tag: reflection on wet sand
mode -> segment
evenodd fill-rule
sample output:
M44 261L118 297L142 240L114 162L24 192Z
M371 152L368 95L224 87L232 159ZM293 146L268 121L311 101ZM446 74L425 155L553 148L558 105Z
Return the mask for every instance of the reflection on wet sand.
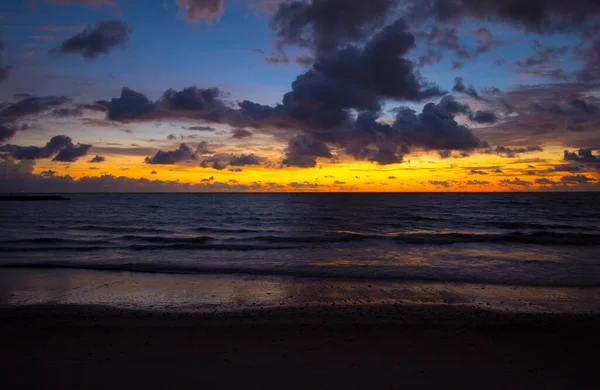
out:
M207 275L171 275L105 271L50 269L5 269L0 275L0 306L53 305L102 305L115 308L183 312L235 311L255 308L300 307L340 305L428 304L471 307L516 312L546 312L582 314L600 313L600 288L562 288L499 286L472 284L338 280L321 280L310 278L289 278Z

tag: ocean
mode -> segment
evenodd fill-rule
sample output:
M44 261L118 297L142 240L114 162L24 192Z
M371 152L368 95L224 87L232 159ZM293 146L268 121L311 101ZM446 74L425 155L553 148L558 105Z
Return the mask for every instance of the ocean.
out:
M585 289L596 294L600 285L600 199L596 193L475 193L471 194L407 193L323 194L309 193L262 194L64 194L70 201L0 202L0 272L16 269L98 270L160 275L192 275L239 276L247 279L282 278L289 280L317 280L324 285L344 282L369 283L387 282L442 283L447 285Z

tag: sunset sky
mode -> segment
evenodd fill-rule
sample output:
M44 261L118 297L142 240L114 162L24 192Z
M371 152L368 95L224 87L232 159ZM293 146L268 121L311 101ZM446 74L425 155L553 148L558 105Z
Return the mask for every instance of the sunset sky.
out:
M255 0L13 0L0 2L0 192L213 191L600 191L600 3L593 0L532 0L315 0L311 1Z

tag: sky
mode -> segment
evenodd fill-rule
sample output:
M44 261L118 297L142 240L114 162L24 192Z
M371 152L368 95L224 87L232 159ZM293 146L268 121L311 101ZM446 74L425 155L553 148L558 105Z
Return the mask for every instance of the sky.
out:
M600 187L600 5L596 0L305 0L15 0L0 3L0 192L127 192L418 191L599 191Z

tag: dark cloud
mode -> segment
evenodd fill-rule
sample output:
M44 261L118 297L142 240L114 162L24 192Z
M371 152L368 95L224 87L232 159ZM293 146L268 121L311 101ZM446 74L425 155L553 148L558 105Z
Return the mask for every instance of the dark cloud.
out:
M199 155L206 151L206 142L193 149L185 143L181 143L177 150L169 151L164 151L160 150L152 157L146 157L145 161L147 165L148 164L161 164L166 165L175 164L179 162L193 160L197 160Z
M40 174L40 176L45 177L51 177L55 176L57 172L52 170L45 170L47 171L42 171Z
M230 166L238 167L252 165L260 165L263 159L253 154L243 154L239 155L229 154L217 154L205 159L201 162L201 166L205 168L212 168L217 170L221 170L225 169Z
M232 158L229 163L229 165L234 166L260 165L261 163L261 159L256 156L252 154L243 154L239 156L232 156Z
M132 90L124 86L121 90L121 95L117 98L113 98L109 101L97 101L98 104L106 108L108 120L123 121L136 120L145 115L147 115L156 111L156 107L154 103L149 100L146 96L138 92Z
M428 183L435 186L440 186L445 188L449 188L450 187L450 183L447 181L429 181Z
M106 112L106 107L102 105L98 104L78 104L76 107L82 110L87 110L97 112Z
M477 91L472 85L466 86L462 77L456 77L455 79L455 83L452 90L455 92L465 94L477 100L486 100L481 97Z
M226 183L213 181L209 183L195 184L179 181L169 181L151 180L143 178L135 179L121 176L105 175L98 177L83 177L77 180L69 176L59 176L48 172L43 176L33 174L34 165L32 161L23 160L18 162L0 159L0 192L23 192L28 193L41 192L45 193L50 192L62 193L79 192L181 192L233 191L232 192L264 189L258 182L251 185L244 185L236 183Z
M571 1L557 0L531 0L527 1L517 0L413 0L408 2L411 7L409 13L414 21L432 18L439 22L447 22L469 17L492 20L507 21L531 31L546 33L560 31L583 30L600 15L600 4L595 0L575 0Z
M182 9L185 14L185 17L188 22L195 23L199 23L203 18L208 25L212 24L213 19L219 19L224 11L224 0L178 0L177 2L178 6Z
M567 150L564 151L564 161L571 161L581 163L585 165L590 165L594 167L598 170L600 170L600 156L593 154L594 149L579 149L579 150L571 152Z
M167 137L168 140L176 140L177 138L178 137L174 134L169 134Z
M404 109L399 112L393 126L400 132L402 137L409 145L419 147L426 149L441 150L470 150L475 148L481 146L481 142L472 132L469 128L456 122L453 115L434 103L428 103L423 109L422 113L418 115L412 110L408 109Z
M209 126L192 126L190 127L184 128L188 130L199 131L215 131L217 130L213 127Z
M574 185L585 184L587 183L596 181L596 179L592 177L590 177L583 175L573 175L571 176L564 176L561 178L561 182L566 185Z
M497 122L498 120L497 114L491 111L483 110L479 110L469 116L470 120L480 124L492 124Z
M535 183L544 186L556 186L560 184L561 183L547 178L538 178L540 179L535 179Z
M483 153L490 154L494 153L506 157L511 158L518 157L518 155L528 153L539 152L544 151L542 147L536 145L520 148L513 148L502 146L498 146L495 148L486 149Z
M488 173L484 171L480 170L476 170L472 169L470 170L470 174L475 175L488 175Z
M75 162L79 158L85 156L89 152L93 145L85 144L76 144L78 145L69 146L62 149L53 159L53 161L68 162Z
M519 178L515 178L514 180L506 179L498 181L500 185L505 186L517 186L526 187L531 186L532 182L520 180Z
M558 172L580 172L584 170L584 167L579 165L565 164L560 164L562 165L558 165L551 168L551 171Z
M58 108L53 110L52 111L52 115L61 118L78 117L83 115L83 111L81 109L77 108Z
M53 161L70 162L75 162L78 158L86 155L92 147L92 145L84 144L73 144L71 138L63 135L58 135L51 138L49 142L44 147L28 146L7 145L0 147L0 152L8 152L14 158L20 160L32 160L44 158L50 158L54 156Z
M232 135L232 138L239 139L247 138L253 136L253 133L245 129L235 129L231 131Z
M0 67L0 82L7 80L9 76L9 74L12 68L11 66L8 66L4 67Z
M0 123L0 143L4 143L10 139L16 134L17 130L14 126L10 126Z
M573 99L569 100L568 104L573 107L580 112L586 114L595 114L600 113L600 108L598 105L589 103L584 100L585 99Z
M285 157L282 162L283 165L301 167L316 167L316 157L330 158L333 157L326 143L318 140L307 134L303 134L295 137L290 140L285 151Z
M105 161L105 157L97 155L95 157L90 160L89 159L89 163L101 163Z
M442 151L438 151L438 154L441 159L446 159L451 157L451 151L449 150L440 150Z
M474 180L470 180L465 184L470 185L475 185L486 186L492 184L488 181L482 181Z
M386 16L394 4L395 0L372 0L368 1L358 0L313 0L312 2L296 1L281 4L271 21L271 27L275 35L285 44L291 44L314 49L319 55L331 53L340 47L350 43L360 42L373 33L375 29L383 24Z
M463 104L455 100L454 96L449 95L444 97L443 97L438 105L441 109L449 113L454 114L467 114L471 112L470 108L467 104Z
M218 98L221 93L217 88L211 88L203 89L195 87L185 87L182 91L178 91L171 89L167 90L163 95L163 100L170 109L182 111L202 111L214 107L218 102Z
M35 115L71 101L66 97L61 97L51 96L43 97L29 96L7 106L0 111L0 119L5 118L8 120L12 120L29 115Z
M101 54L107 54L114 48L125 43L130 38L130 30L127 24L117 20L110 20L101 22L94 26L89 26L82 32L62 42L58 48L51 51L60 54L77 54L89 59L94 59Z
M313 132L348 126L352 123L350 110L380 111L380 100L386 99L418 101L430 97L438 96L443 93L438 87L426 82L414 71L412 62L401 57L414 45L414 36L406 31L404 22L398 21L381 30L362 48L350 46L325 57L319 57L309 71L298 76L292 84L292 90L284 95L282 104L275 107L262 106L248 101L240 103L241 112L250 119L276 121L280 126L284 123L290 126Z

